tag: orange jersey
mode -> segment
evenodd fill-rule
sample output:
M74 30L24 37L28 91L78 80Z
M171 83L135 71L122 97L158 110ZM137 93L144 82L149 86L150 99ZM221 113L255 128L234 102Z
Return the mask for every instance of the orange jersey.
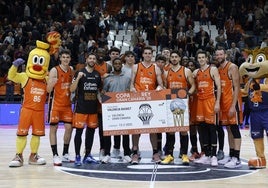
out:
M95 64L94 69L100 73L101 77L106 73L110 73L112 69L110 65L109 67L109 64L105 62L104 62L100 64Z
M208 98L215 97L215 91L214 82L213 77L212 79L210 72L211 68L210 66L205 70L203 70L203 71L199 69L196 75L197 91L197 93L198 99L202 99L203 100Z
M70 98L71 94L70 89L70 85L72 81L72 70L70 67L67 72L63 71L60 67L61 66L56 66L57 74L57 76L58 80L50 94L50 98L49 105L52 111L53 110L60 110L63 108L67 107L71 107L71 102Z
M175 72L174 71L173 69L169 69L169 71L168 71L166 80L167 82L167 88L170 89L179 89L181 88L188 89L188 84L187 79L185 73L185 67L181 66L180 69Z
M135 87L137 91L142 91L155 90L157 86L157 78L155 69L157 65L153 64L151 64L148 68L143 65L142 63L138 63L137 71L135 79L134 86Z
M46 98L47 94L46 89L47 85L45 79L44 80L40 80L29 78L26 84L23 89L24 91L24 95L23 102L22 106L25 108L37 111L42 111L46 110L44 108L46 102Z
M234 92L232 81L229 77L228 75L228 71L229 67L231 64L231 62L228 62L224 68L219 68L219 72L221 79L221 93L222 91L221 98L221 104L220 102L221 107L221 111L229 111L230 108L232 103ZM241 102L241 92L239 92L238 101L240 105Z
M228 118L228 116L227 114L232 104L233 97L234 93L234 90L232 81L229 77L228 72L229 66L233 63L229 62L228 62L225 67L221 68L219 68L219 72L221 79L221 98L220 102L221 110L221 114L220 121L221 121L223 125L230 124L236 124L240 122L241 124L242 120L242 95L240 90L239 88L239 92L237 104L236 110L237 108L237 114L236 116L232 118Z
M205 122L209 124L215 124L216 122L216 118L214 110L215 103L216 99L215 92L214 81L210 73L211 68L210 65L207 69L203 70L199 69L196 75L197 93L196 116L196 121L199 122Z
M171 65L170 64L166 64L163 69L166 71L168 71L171 67Z
M96 63L94 67L94 68L101 76L103 79L103 75L107 73L110 73L112 71L112 67L106 62L105 61L100 64ZM98 108L100 113L102 111L101 106L100 102L99 104L98 102Z

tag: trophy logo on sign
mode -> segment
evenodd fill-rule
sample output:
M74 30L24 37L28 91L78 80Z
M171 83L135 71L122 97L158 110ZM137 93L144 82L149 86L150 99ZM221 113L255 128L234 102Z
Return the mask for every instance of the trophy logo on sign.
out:
M150 123L150 121L154 115L153 115L151 106L148 104L142 104L142 106L141 104L139 108L139 112L138 116L139 118L143 123L143 125L149 125Z
M186 109L186 105L184 101L182 100L184 99L180 99L179 98L172 100L170 104L170 109L173 114L174 126L184 126L184 113Z

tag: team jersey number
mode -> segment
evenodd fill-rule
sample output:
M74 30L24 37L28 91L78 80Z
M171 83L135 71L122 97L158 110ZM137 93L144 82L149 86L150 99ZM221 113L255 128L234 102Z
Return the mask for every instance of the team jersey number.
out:
M41 96L39 96L35 95L33 98L33 102L37 102L37 103L41 102Z

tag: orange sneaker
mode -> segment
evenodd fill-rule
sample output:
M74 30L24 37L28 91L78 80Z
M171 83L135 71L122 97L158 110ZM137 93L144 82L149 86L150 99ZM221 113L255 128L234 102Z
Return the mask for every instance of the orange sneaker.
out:
M260 158L261 157L256 157L254 158L253 158L248 161L248 165L250 169L261 169L266 168L266 159L264 157Z

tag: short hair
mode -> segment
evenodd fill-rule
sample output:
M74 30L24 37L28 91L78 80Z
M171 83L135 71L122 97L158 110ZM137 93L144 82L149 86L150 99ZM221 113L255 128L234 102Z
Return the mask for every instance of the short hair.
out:
M161 52L166 50L170 51L170 48L166 47L164 47L161 51Z
M208 57L208 55L206 51L200 50L199 50L196 55L197 56L200 54L205 54L206 57Z
M218 46L218 49L217 47L216 51L219 50L223 50L225 55L226 53L226 49L224 47L220 46Z
M158 54L155 59L155 61L161 60L166 62L166 60L167 60L165 56L161 54Z
M111 47L108 52L110 54L113 52L118 52L120 55L120 49L116 47Z
M98 57L96 53L90 52L86 52L85 54L84 52L85 58L86 58L91 55L94 55L96 58L97 60Z
M181 56L181 55L179 51L177 50L172 50L170 53L170 55L173 53L177 54L180 58Z
M150 46L145 46L143 49L143 54L145 50L151 50L149 51L153 52L153 48Z
M184 56L183 55L182 60L186 60L185 59L189 60L188 56Z
M61 49L59 52L59 56L63 55L61 54L66 54L71 55L71 51L68 49Z
M124 55L127 56L131 55L135 56L135 53L132 51L125 51Z
M120 57L116 57L118 58L113 59L112 64L117 60L119 60L122 64L122 61Z

